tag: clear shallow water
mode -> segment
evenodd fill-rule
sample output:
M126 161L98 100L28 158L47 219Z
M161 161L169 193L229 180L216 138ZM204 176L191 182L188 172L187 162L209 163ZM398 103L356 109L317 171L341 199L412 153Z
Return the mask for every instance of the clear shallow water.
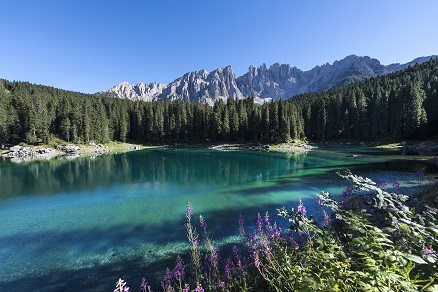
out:
M390 182L399 180L406 191L417 182L414 172L426 167L426 172L436 172L436 165L420 157L407 158L396 155L375 155L363 150L342 149L297 154L248 151L180 150L149 150L100 157L13 164L8 161L0 161L0 289L15 291L70 291L84 290L110 291L118 277L125 277L134 291L143 276L154 278L152 271L163 272L167 264L172 266L177 254L183 254L189 249L184 228L186 202L191 201L196 215L202 214L216 243L222 245L239 242L237 222L240 213L250 226L255 220L258 212L263 213L267 211L275 218L275 208L296 206L299 199L303 200L310 213L318 213L314 195L323 190L339 195L348 183L337 177L335 170L349 168L355 173ZM360 155L351 158L352 153Z

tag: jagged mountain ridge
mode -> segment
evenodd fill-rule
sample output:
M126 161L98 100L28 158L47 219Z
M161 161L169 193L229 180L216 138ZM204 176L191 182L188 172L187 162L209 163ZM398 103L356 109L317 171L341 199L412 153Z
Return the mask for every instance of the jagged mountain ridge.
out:
M327 63L321 66L317 66L310 70L304 71L286 64L275 63L268 68L265 63L258 67L250 66L247 73L239 77L234 76L231 66L219 68L211 72L205 70L195 71L187 73L168 84L155 83L139 83L131 86L128 82L123 82L106 91L100 92L99 94L134 100L154 101L162 99L192 101L213 104L216 100L231 97L238 99L242 99L250 96L255 98L255 102L260 103L269 100L287 99L299 94L326 90L353 82L362 80L374 76L386 74L401 70L418 63L420 64L438 56L420 57L405 64L382 65L379 60L368 57L352 55L331 64Z

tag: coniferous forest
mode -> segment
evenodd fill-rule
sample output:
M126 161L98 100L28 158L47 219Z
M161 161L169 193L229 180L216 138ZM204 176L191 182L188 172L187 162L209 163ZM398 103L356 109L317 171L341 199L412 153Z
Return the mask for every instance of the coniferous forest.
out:
M343 138L367 140L384 137L392 137L398 139L425 139L438 134L438 59L420 64L395 73L376 77L340 88L336 88L323 92L305 94L261 105L255 105L252 98L237 100L230 98L226 102L218 101L212 106L192 102L174 101L158 101L154 102L134 101L67 91L46 86L36 85L25 82L12 82L0 79L0 143L9 144L23 142L32 143L47 143L55 137L73 143L119 141L131 141L137 143L155 143L246 142L264 142L268 143L289 141L295 139L327 140Z

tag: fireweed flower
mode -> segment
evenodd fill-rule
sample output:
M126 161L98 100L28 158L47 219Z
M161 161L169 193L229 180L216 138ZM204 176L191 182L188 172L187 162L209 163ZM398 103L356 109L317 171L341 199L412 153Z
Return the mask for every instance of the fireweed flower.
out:
M204 289L203 289L201 284L199 282L195 290L193 291L198 292L204 292Z
M167 288L171 286L172 279L172 275L168 267L166 270L166 273L162 282L161 283L164 290L167 291Z
M274 224L272 228L272 231L271 238L278 241L281 239L281 227L278 227L275 221Z
M233 245L232 249L232 253L235 258L238 258L238 249L236 245Z
M267 211L264 218L264 221L266 224L269 223L269 216Z
M301 198L299 201L299 206L298 204L297 211L304 217L306 217L307 212L306 209L303 204Z
M255 267L258 268L261 264L261 262L259 258L258 253L255 254L254 263Z
M151 287L148 283L145 278L142 278L142 282L140 286L141 291L144 292L150 291Z
M231 258L227 258L225 263L224 270L227 277L227 278L231 278L232 272L234 265L233 260L232 262Z
M218 259L217 248L215 247L214 246L211 252L211 255L209 256L209 260L211 264L213 267L217 267L218 263Z
M183 287L182 292L190 292L191 291L190 288L189 284L185 284L184 289Z
M398 192L400 188L400 184L397 180L395 183L394 181L393 188L394 186L394 191L397 192Z
M232 252L233 256L235 259L237 267L241 270L245 269L245 264L244 260L242 261L239 256L238 251L238 250L237 246L234 245L232 249ZM245 273L244 271L243 273Z
M425 249L423 250L425 254L429 254L433 252L433 250L429 248L425 247L427 248L423 248Z
M201 240L197 239L195 241L194 239L193 245L198 246L200 245L200 241Z
M177 256L177 260L176 265L173 272L173 276L174 276L176 280L180 282L185 273L184 263L181 257L179 256Z
M221 281L219 283L219 288L224 289L226 289L226 285L225 282Z
M187 215L185 215L187 219L190 219L191 217L194 213L193 214L193 209L190 202L187 205L186 211L185 214Z
M299 246L297 242L295 241L293 241L293 246L294 244L295 249L299 249Z
M127 284L126 283L123 279L119 278L119 279L116 283L116 290L115 288L114 292L125 292L129 291L129 287L125 285Z
M203 217L202 216L201 214L200 216L200 223L201 229L202 227L205 231L207 228L207 224Z

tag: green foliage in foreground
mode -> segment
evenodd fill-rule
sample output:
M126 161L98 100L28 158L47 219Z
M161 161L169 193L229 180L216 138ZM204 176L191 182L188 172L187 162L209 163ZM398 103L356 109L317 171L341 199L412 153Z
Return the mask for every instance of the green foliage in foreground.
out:
M322 222L318 223L311 216L307 218L307 212L301 200L297 209L292 208L289 212L285 207L278 210L278 215L289 222L290 228L284 230L275 223L271 223L268 214L264 217L258 216L257 225L251 235L247 235L242 220L239 220L239 231L245 239L245 244L248 248L245 257L234 247L231 255L226 259L219 258L217 249L207 230L207 223L200 215L200 226L203 231L204 245L200 243L199 236L193 224L193 209L189 203L186 211L188 238L191 245L190 264L185 264L179 256L174 270L167 270L162 283L163 291L422 291L438 291L438 213L437 206L408 206L410 202L408 197L398 193L398 185L393 193L378 187L374 181L347 173L339 174L353 183L343 194L344 201L336 201L326 192L318 193L318 203L321 208L323 216ZM127 291L127 284L120 278L115 291ZM143 291L151 291L151 287L144 278L140 288Z
M438 275L437 254L434 250L438 248L437 209L427 208L420 214L416 214L404 204L409 197L387 192L377 187L374 182L351 174L347 174L343 176L355 184L357 193L349 193L342 206L327 193L323 192L318 195L319 204L334 211L334 220L322 228L317 226L312 219L297 215L296 211L288 212L283 208L278 213L292 222L291 226L307 236L306 243L303 250L298 250L293 253L285 252L281 255L277 254L272 255L276 260L284 259L281 265L272 265L268 259L259 269L261 274L279 291L418 291L422 290L435 291L438 287L434 283ZM352 201L360 201L359 208L351 208Z

